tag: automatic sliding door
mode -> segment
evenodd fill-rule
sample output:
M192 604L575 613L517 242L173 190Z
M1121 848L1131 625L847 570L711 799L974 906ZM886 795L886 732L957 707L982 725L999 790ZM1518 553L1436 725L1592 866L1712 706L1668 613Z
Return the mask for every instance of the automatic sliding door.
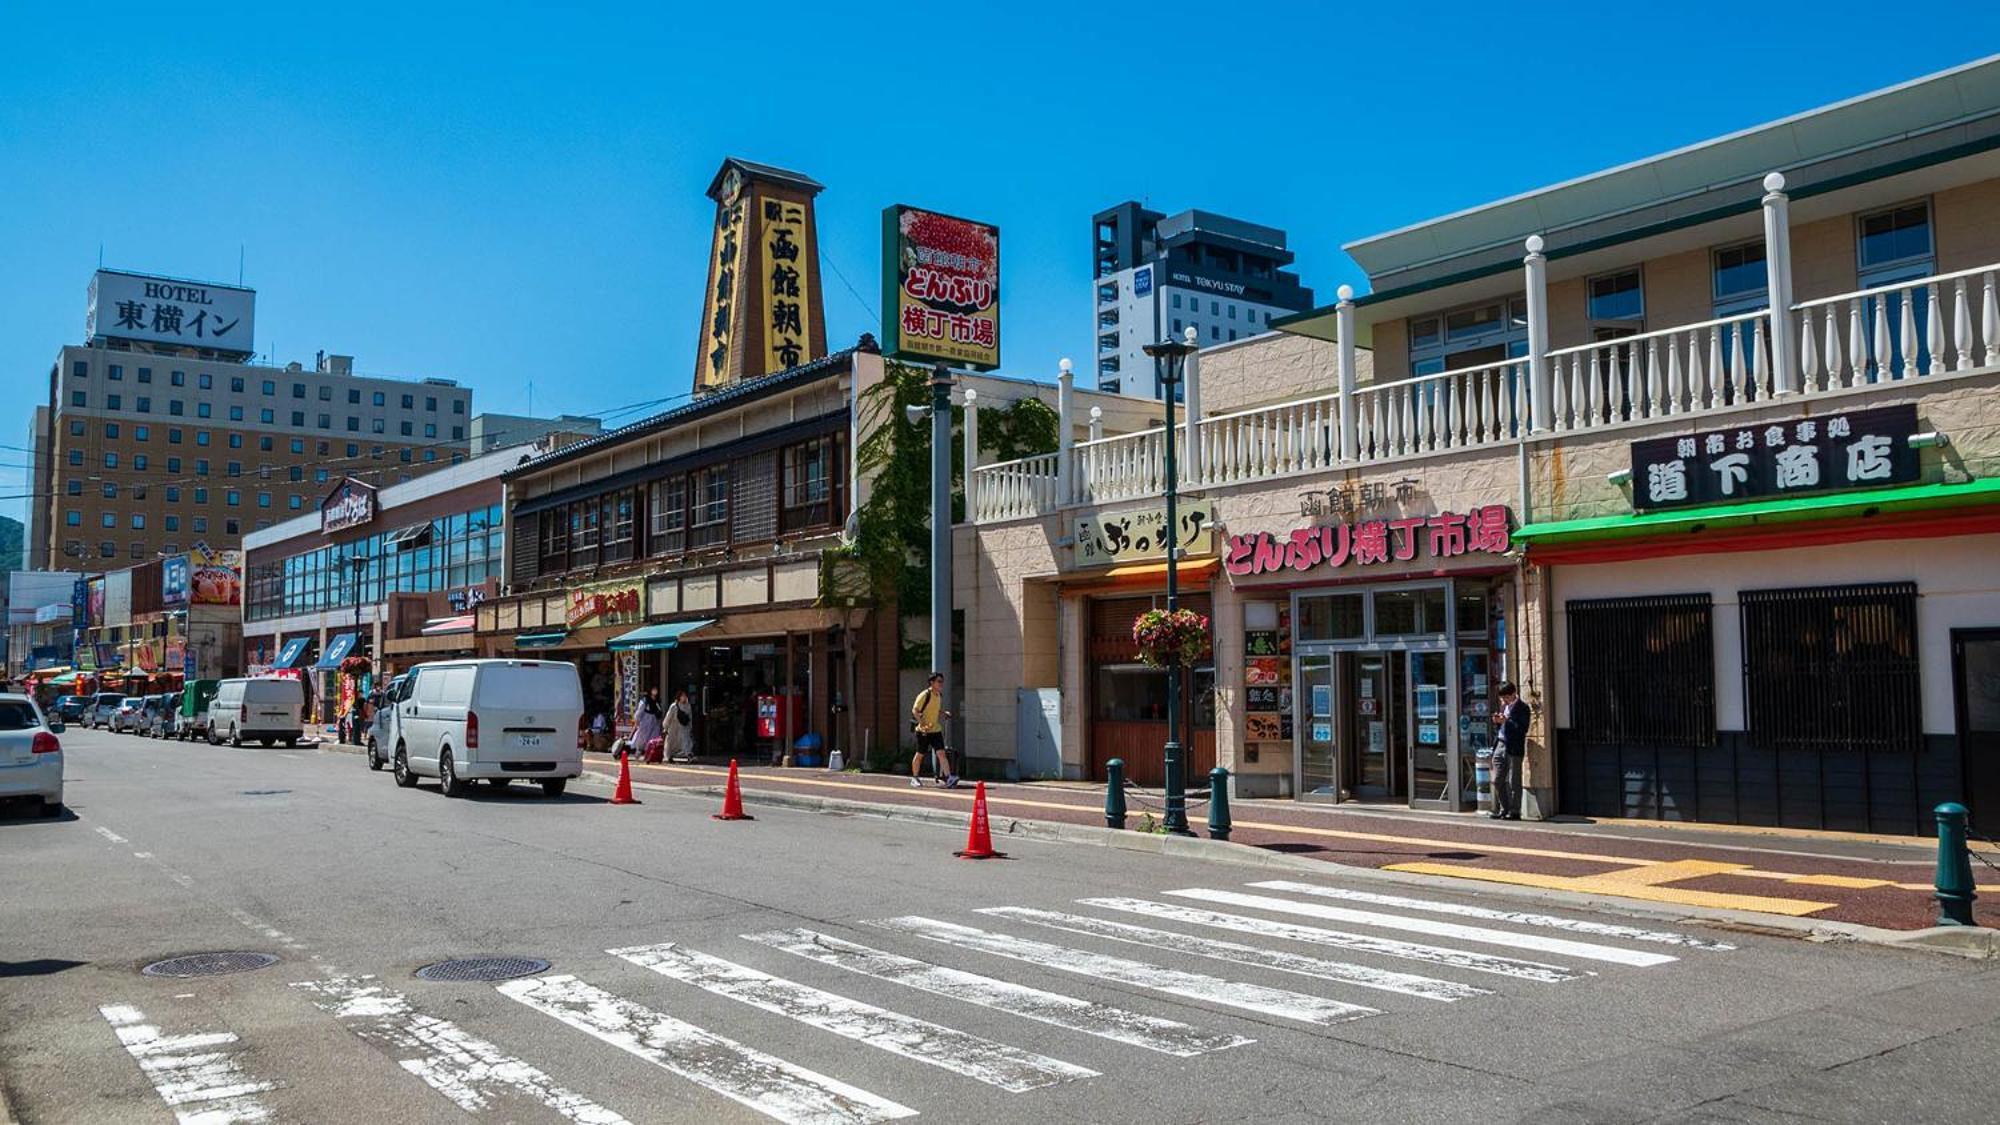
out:
M1410 795L1412 804L1457 806L1454 762L1450 752L1452 711L1449 698L1449 654L1439 651L1408 652L1409 672Z
M1300 746L1298 792L1302 797L1336 799L1338 794L1338 782L1334 720L1335 674L1340 657L1329 654L1301 656L1292 712L1298 716L1297 731Z

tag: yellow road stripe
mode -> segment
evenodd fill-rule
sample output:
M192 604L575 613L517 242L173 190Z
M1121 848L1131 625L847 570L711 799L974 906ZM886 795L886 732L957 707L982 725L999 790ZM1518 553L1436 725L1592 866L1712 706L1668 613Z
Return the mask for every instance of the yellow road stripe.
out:
M1600 877L1569 877L1433 863L1401 863L1387 866L1388 870L1436 875L1510 884L1600 894L1633 899L1713 908L1734 909L1791 916L1800 916L1831 908L1837 904L1792 899L1689 890L1667 886L1651 886L1606 880Z

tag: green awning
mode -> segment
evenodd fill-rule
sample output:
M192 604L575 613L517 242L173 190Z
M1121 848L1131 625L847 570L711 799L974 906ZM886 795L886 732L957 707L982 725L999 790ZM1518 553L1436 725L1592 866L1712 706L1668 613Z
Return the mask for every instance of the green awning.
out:
M1860 492L1829 493L1733 504L1716 504L1658 512L1527 524L1513 533L1513 538L1530 546L1608 540L1679 533L1746 525L1828 519L1885 512L1906 512L1983 503L2000 503L2000 476L1957 483L1919 484Z
M694 631L714 623L712 619L657 624L639 627L611 639L607 646L613 651L643 651L675 648L682 637Z
M568 637L567 629L550 632L519 634L514 639L514 647L518 649L527 648L550 648L560 646Z

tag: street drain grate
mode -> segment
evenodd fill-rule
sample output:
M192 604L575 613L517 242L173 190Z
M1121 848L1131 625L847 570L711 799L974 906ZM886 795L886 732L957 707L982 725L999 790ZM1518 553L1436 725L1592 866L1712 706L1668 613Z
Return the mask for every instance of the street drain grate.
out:
M214 952L176 957L145 965L141 971L143 975L173 978L190 978L223 975L257 970L278 963L280 958L271 954L251 952Z
M515 957L484 957L447 960L423 967L415 973L418 978L431 981L462 982L486 982L506 980L543 972L551 968L551 962L542 959Z

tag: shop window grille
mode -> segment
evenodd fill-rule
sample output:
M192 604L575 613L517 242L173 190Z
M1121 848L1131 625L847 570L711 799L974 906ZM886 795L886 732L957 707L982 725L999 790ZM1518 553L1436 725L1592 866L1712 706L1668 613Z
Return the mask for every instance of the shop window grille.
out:
M1770 750L1842 750L1865 749L1917 752L1923 742L1915 583L1877 584L1746 591L1740 595L1747 727L1752 744Z
M1707 593L1572 601L1566 605L1569 632L1570 730L1576 738L1589 743L1662 747L1712 747L1716 741L1711 597Z

